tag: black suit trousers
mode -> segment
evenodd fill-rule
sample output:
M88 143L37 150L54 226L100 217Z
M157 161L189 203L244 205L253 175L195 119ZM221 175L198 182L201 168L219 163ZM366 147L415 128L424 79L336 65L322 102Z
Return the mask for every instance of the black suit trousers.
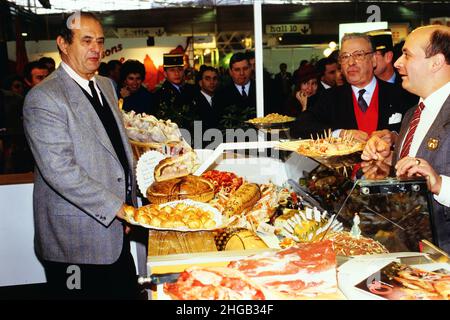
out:
M47 261L42 261L47 279L48 298L52 299L75 300L97 300L138 299L138 289L136 271L133 258L130 251L129 240L125 238L123 248L119 259L111 265L97 265L66 263ZM79 281L79 287L74 279L77 276L73 266L78 267Z

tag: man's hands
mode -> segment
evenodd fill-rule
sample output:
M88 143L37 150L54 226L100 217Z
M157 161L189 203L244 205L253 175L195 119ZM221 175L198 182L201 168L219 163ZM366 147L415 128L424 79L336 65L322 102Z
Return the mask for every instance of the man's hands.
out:
M391 148L395 143L397 138L397 134L388 130L383 130L379 131L374 131L367 142L362 154L361 158L366 161L375 160L383 160L387 159L391 162L392 153Z
M405 176L410 177L414 175L422 176L426 178L428 187L431 192L436 195L439 195L441 189L442 181L442 177L436 173L429 163L425 160L420 158L404 157L398 161L395 167L397 171L397 176Z
M358 130L341 130L340 135L340 137L344 137L345 136L349 137L351 136L355 139L362 142L366 142L369 138L369 136L366 132Z
M367 179L374 180L378 180L386 178L389 174L390 170L390 164L383 161L365 161L361 162L361 168L365 178Z
M127 222L132 214L134 214L134 207L123 204L119 210L116 214L116 217ZM130 230L131 232L131 227L127 224L125 224L124 228L125 234L129 234Z

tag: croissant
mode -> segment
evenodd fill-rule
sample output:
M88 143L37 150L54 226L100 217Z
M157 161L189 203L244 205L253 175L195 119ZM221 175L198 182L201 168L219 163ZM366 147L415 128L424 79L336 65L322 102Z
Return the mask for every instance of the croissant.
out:
M253 207L256 203L261 197L261 193L258 185L253 183L246 183L241 186L230 198L227 204L224 209L223 214L228 217L241 214L244 210L248 208Z

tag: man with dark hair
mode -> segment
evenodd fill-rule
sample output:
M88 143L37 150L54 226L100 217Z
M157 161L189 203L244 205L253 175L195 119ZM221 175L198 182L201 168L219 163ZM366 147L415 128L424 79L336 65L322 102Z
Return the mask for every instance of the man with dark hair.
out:
M24 107L24 121L25 133L36 161L33 198L34 202L35 250L43 264L52 298L63 299L126 299L135 298L137 293L136 273L124 220L125 203L136 206L136 190L133 155L117 104L117 98L110 80L95 74L99 66L104 48L104 33L99 20L91 13L77 12L64 21L56 40L62 61L59 67L42 83L32 89L26 97Z
M330 88L336 86L337 61L331 58L321 58L316 64L316 69L319 74L320 80L318 84L318 93Z
M42 81L48 76L49 72L49 71L46 65L38 61L33 61L25 65L24 70L24 79L26 86L27 84L26 92L25 94L32 88L38 84Z
M52 73L55 69L55 60L53 58L49 57L41 57L38 61L46 65L48 70L49 70L49 73Z
M198 77L198 88L194 96L193 103L196 107L199 113L200 118L199 118L202 122L202 132L212 128L218 128L218 112L215 100L215 94L219 83L218 80L218 71L215 67L201 65Z
M224 129L246 128L245 121L255 117L256 115L256 94L255 81L251 80L252 70L247 54L243 53L236 53L231 57L229 65L229 73L232 79L232 83L222 88L216 95L216 101L221 114L220 127Z
M277 88L278 94L280 100L277 102L283 104L290 95L292 91L292 87L293 83L292 75L291 73L287 71L287 64L282 62L279 66L280 72L276 74L274 78L274 82Z
M145 68L143 64L136 60L127 60L122 66L120 72L120 97L123 98L123 102L122 109L125 111L129 111L133 110L137 113L142 113L151 114L157 111L155 109L156 105L153 96L142 84L145 79Z
M335 137L351 134L355 138L362 141L366 141L373 131L384 129L398 132L403 115L406 111L400 90L396 86L377 79L374 75L375 61L372 44L368 36L360 33L344 34L340 51L340 62L342 70L348 83L342 86L335 87L324 91L313 106L300 115L300 134L307 139L312 134L320 133L331 128Z
M418 105L410 109L405 116L399 135L395 141L384 140L384 134L378 134L369 140L362 156L362 160L379 160L394 164L397 171L397 176L421 176L426 178L429 190L433 195L433 209L430 219L434 230L433 239L438 246L450 254L450 156L450 101L450 28L446 26L432 25L415 29L407 38L403 48L403 54L394 64L403 80L402 87L421 98ZM395 145L394 153L390 150Z
M107 76L111 79L116 90L118 89L118 84L120 81L120 72L122 64L119 60L111 60L107 62L108 75Z
M194 85L185 83L184 74L184 54L164 54L164 70L165 80L160 88L155 93L157 104L156 112L155 116L159 118L167 120L169 119L181 128L188 130L191 135L191 139L193 136L193 125L194 119L198 119L198 112L192 103L194 95L195 89Z

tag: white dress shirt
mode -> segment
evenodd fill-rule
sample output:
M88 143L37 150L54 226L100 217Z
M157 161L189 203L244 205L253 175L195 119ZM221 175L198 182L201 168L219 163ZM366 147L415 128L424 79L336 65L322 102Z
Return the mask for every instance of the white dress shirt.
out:
M247 96L249 96L250 84L250 80L247 84L243 85L238 85L235 83L234 83L240 94L242 95L242 88L243 86L246 93Z
M322 81L321 82L321 83L324 88L324 89L328 89L332 87L331 86Z
M373 77L370 83L364 87L363 88L359 88L353 85L351 85L353 93L355 94L357 101L359 96L359 92L361 89L365 89L366 90L364 94L363 93L363 98L366 102L368 107L369 106L374 92L376 87L376 84L377 82L375 77Z
M432 125L446 100L450 94L450 81L448 83L437 90L425 99L420 98L420 102L424 103L425 107L421 114L420 119L412 140L410 150L408 155L411 157L415 157L429 129ZM441 190L439 195L434 195L435 200L445 206L450 207L450 177L442 175L441 174L442 180Z
M63 68L73 80L79 84L88 94L92 96L91 90L89 87L89 81L93 81L94 82L94 86L96 90L101 103L103 104L103 99L102 101L101 93L96 83L95 77L93 77L89 80L87 80L78 75L71 67L64 62L62 60L61 65Z

